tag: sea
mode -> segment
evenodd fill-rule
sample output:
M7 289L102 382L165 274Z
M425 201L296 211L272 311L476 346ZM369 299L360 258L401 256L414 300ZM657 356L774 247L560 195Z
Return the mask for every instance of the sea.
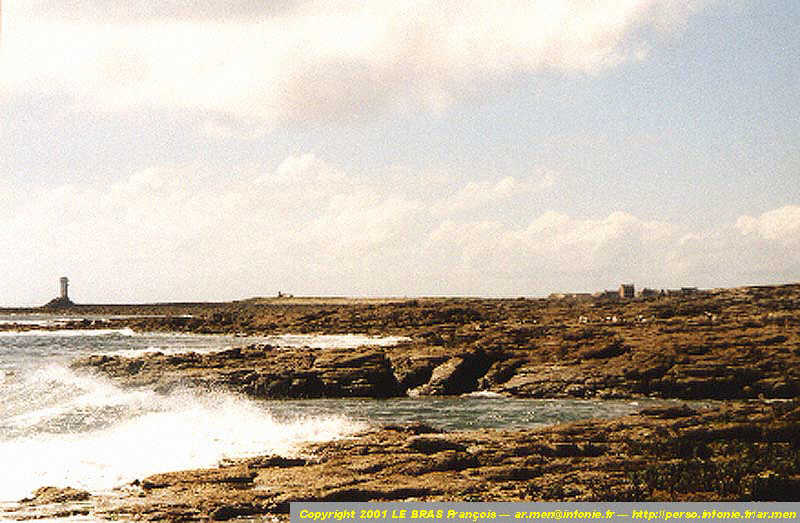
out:
M263 342L279 348L308 347L321 350L369 345L390 346L404 340L398 337L372 337L360 335L293 335L246 337L135 332L129 329L66 330L59 327L75 317L39 315L0 315L0 325L25 325L19 330L0 330L0 462L4 470L0 477L0 504L17 502L42 486L73 487L100 494L155 473L214 466L224 460L269 454L292 455L301 452L302 444L345 438L376 426L420 421L445 430L530 428L572 420L615 417L635 412L651 400L631 401L513 399L483 392L459 397L376 399L261 400L222 391L178 390L165 394L144 388L126 389L103 377L70 369L70 360L90 354L115 354L128 357L150 352L174 353L219 351ZM101 322L109 318L88 317Z

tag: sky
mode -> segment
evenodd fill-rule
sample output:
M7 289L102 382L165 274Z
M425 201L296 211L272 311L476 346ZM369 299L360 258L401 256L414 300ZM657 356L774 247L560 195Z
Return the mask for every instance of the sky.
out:
M87 303L231 300L278 294L376 296L543 296L553 292L590 292L633 281L638 287L719 287L800 281L800 4L795 0L442 0L397 2L386 0L167 0L135 3L119 0L4 0L0 44L0 306L41 305L57 294L59 276L69 276L73 301Z

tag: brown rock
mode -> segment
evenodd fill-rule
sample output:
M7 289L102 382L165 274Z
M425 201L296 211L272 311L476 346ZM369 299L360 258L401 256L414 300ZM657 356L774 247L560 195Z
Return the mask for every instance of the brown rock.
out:
M68 487L64 488L60 488L49 486L47 487L42 487L33 492L33 498L26 498L20 502L23 503L38 505L57 503L73 502L78 501L87 501L91 496L89 492Z

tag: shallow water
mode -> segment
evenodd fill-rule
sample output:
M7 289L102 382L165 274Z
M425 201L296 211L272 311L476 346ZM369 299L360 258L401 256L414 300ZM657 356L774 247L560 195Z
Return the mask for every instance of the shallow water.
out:
M424 423L443 430L506 429L534 428L559 423L594 418L613 418L633 413L648 405L665 404L662 400L616 401L602 400L491 398L470 396L457 397L373 399L341 399L289 400L265 402L271 413L279 419L294 412L301 412L310 416L329 416L339 412L346 412L349 419L369 425L382 425L415 422Z

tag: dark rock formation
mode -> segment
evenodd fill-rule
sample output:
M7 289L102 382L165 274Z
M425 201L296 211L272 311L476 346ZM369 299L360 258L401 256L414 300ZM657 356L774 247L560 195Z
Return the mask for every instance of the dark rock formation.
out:
M391 397L401 393L391 369L390 361L382 351L367 349L339 349L319 351L309 349L277 350L267 346L253 346L243 349L234 349L218 353L169 355L158 353L132 359L112 356L91 356L74 362L72 366L93 368L106 374L129 386L148 386L165 392L186 385L212 388L223 386L234 391L262 398L375 397Z
M42 307L45 309L55 309L70 308L75 307L75 304L67 297L58 297L51 300Z

